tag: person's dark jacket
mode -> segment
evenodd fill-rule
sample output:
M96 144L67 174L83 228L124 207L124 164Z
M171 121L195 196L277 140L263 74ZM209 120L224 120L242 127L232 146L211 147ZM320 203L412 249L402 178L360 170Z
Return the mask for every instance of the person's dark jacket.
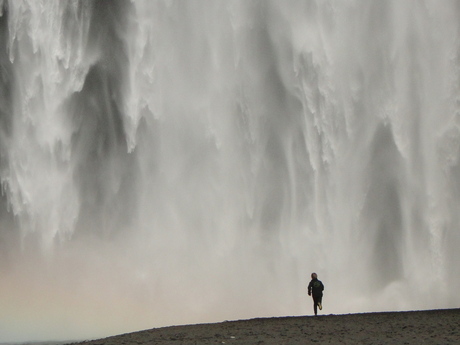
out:
M324 286L322 282L316 278L311 280L308 286L308 295L314 294L313 295L314 297L318 297L323 295Z

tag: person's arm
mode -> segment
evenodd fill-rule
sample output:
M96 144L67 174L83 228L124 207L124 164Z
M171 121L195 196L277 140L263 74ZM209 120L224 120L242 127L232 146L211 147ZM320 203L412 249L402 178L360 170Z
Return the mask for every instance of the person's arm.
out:
M308 286L308 294L310 297L312 288L312 283L310 282Z

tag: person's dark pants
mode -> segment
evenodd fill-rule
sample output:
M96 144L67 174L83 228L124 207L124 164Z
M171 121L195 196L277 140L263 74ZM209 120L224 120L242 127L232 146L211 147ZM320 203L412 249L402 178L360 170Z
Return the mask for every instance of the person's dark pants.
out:
M317 310L319 302L320 303L322 303L322 295L320 296L314 296L313 294L314 310L314 314L317 315Z

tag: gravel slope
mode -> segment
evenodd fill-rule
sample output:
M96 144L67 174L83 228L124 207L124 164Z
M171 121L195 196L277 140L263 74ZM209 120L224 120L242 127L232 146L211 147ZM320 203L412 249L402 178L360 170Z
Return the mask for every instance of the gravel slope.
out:
M324 344L460 344L460 309L374 313L339 315L269 318L264 318L217 323L167 327L142 331L74 344L84 345L173 344L313 344L319 343Z

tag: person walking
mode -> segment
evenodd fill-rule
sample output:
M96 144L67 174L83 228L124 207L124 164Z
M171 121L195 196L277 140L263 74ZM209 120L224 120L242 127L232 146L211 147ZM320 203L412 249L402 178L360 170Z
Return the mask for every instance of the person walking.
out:
M312 296L314 304L314 311L315 317L317 314L317 308L319 307L320 310L322 310L322 299L324 287L323 283L319 280L318 281L317 274L312 272L311 276L312 280L310 282L308 286L308 296Z

